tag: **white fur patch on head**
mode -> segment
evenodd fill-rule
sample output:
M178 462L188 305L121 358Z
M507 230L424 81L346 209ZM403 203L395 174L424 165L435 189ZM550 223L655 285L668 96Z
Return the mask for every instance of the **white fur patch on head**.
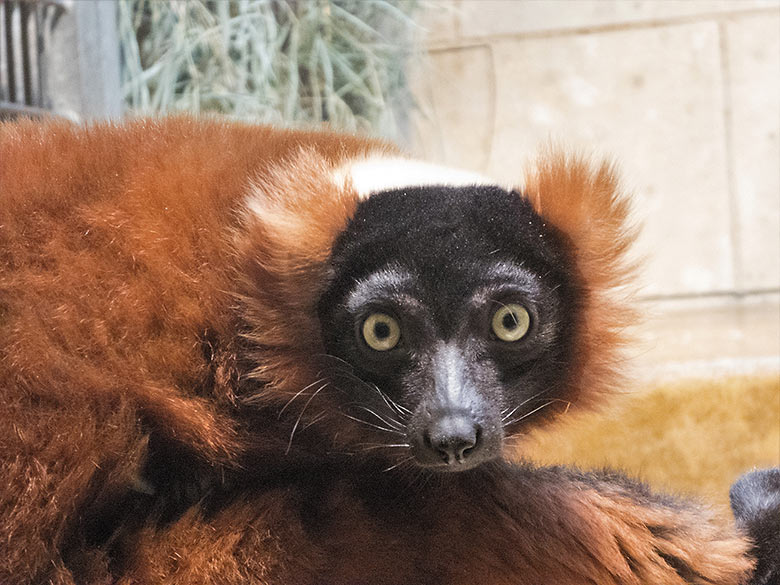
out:
M406 297L405 288L415 281L415 277L398 265L392 264L380 270L375 272L364 278L357 281L351 291L346 302L347 307L352 311L356 311L362 306L372 301L378 290L383 296L400 297ZM407 303L419 305L419 302L408 298Z
M338 184L349 182L363 200L374 193L410 187L431 186L499 185L496 181L477 173L399 157L378 156L370 158L353 160L335 170L333 175L334 181Z

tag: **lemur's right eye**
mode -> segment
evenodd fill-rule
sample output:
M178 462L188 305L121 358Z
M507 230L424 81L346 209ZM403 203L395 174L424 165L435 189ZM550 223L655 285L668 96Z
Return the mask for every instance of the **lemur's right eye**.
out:
M491 323L492 330L498 339L505 342L514 342L519 340L524 337L530 328L530 316L528 310L520 304L511 303L511 304L502 305L493 315Z
M393 349L399 342L401 333L400 326L397 320L387 314L381 313L373 313L365 319L362 328L362 333L364 340L369 347L376 351L387 351Z

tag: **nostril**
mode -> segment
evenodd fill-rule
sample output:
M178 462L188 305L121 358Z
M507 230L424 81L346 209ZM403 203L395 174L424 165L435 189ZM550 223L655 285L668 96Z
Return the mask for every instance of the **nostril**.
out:
M481 428L477 425L475 434L474 443L470 446L466 446L463 450L460 455L460 459L464 459L476 450L480 445L481 440L482 436L482 432Z
M429 428L423 434L423 445L432 457L440 460L449 465L463 462L477 451L481 442L481 430L470 417L459 415L446 415L431 421Z

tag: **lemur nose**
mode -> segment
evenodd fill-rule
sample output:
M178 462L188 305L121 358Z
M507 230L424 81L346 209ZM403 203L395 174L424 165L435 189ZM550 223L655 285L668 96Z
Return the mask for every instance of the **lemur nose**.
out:
M448 465L461 464L479 448L481 431L479 427L470 417L462 415L445 415L431 421L424 437L425 446Z

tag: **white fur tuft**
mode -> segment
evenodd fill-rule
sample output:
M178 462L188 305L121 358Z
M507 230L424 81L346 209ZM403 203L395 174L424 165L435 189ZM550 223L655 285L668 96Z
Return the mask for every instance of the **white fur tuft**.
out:
M343 184L349 181L362 200L374 193L408 187L437 186L499 185L496 181L476 173L399 157L381 157L376 157L351 161L336 170L333 176L336 184Z

